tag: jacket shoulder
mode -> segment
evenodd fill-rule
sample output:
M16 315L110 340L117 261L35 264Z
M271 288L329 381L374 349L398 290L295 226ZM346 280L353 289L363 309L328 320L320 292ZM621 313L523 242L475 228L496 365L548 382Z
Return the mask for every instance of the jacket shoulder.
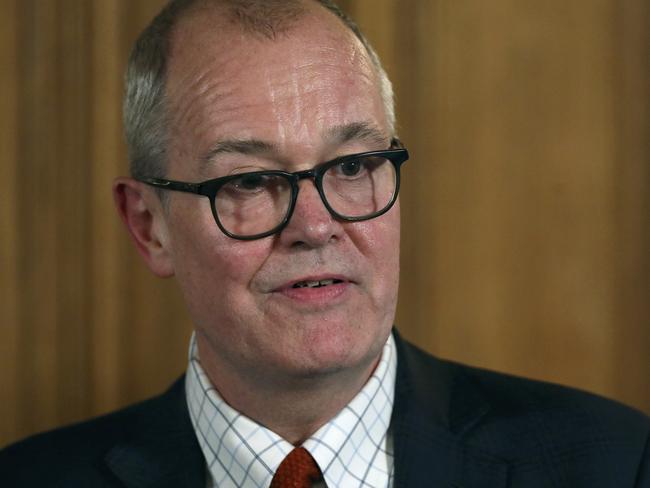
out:
M59 483L65 486L85 486L70 480L93 480L93 486L106 486L103 481L111 477L105 466L105 457L114 446L136 442L141 432L145 431L154 423L164 422L169 413L170 405L179 394L179 389L183 389L182 378L164 394L114 412L88 420L31 436L0 450L0 472L4 481L12 481L11 486L55 486Z
M404 343L411 369L418 363L415 373L445 378L445 382L437 381L452 391L449 399L451 411L455 403L461 402L468 396L478 398L486 404L487 412L483 421L515 423L519 420L536 425L547 422L552 422L560 425L567 423L567 427L576 427L561 430L565 436L574 431L581 432L585 422L589 424L597 424L601 433L613 431L630 430L648 433L650 426L650 418L641 412L614 400L576 388L471 366L435 357L408 343ZM580 418L583 422L576 423ZM467 395L470 390L473 394Z
M563 385L542 381L452 363L451 367L458 369L458 374L466 377L469 383L474 384L489 402L490 408L485 419L488 424L504 422L515 425L520 422L524 425L532 425L545 430L550 436L554 432L568 441L575 437L580 438L587 434L614 439L629 440L639 437L646 439L650 430L650 419L643 413L619 402L596 394Z
M410 371L426 380L418 380L415 389L429 388L432 399L428 404L435 407L440 389L446 391L443 412L450 429L462 440L463 444L491 458L509 464L513 483L534 473L559 486L590 486L583 483L565 484L565 480L597 480L591 486L650 486L650 418L641 412L610 399L574 388L469 366L434 357L409 344L404 344L402 358ZM480 412L471 423L465 421L467 411ZM516 486L536 486L527 481ZM418 393L418 401L426 396Z
M491 407L483 419L482 425L471 434L471 442L510 462L513 480L525 476L525 472L537 470L545 473L549 480L569 480L576 485L573 480L586 480L590 486L648 486L650 479L638 480L650 476L650 419L641 412L620 403L595 394L555 384L512 376L474 368L463 368L458 366L489 400Z

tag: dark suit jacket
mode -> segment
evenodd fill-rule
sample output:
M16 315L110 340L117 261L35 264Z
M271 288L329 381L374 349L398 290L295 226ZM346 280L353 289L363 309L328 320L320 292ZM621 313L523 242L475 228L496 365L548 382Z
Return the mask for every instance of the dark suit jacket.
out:
M434 358L397 338L398 362L396 395L392 423L395 453L395 488L470 488L541 487L592 488L650 488L650 419L638 412L603 398L559 386L522 379L468 367ZM53 487L204 488L206 467L188 415L182 378L161 396L110 415L25 440L0 452L0 487Z

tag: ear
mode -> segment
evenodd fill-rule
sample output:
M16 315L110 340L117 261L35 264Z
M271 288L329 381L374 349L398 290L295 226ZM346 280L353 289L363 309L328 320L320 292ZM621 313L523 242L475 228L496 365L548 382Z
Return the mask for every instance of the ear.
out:
M151 189L144 184L131 178L121 177L115 180L113 186L113 196L119 215L126 226L137 249L153 273L160 277L169 277L174 275L173 263L167 227L161 202Z

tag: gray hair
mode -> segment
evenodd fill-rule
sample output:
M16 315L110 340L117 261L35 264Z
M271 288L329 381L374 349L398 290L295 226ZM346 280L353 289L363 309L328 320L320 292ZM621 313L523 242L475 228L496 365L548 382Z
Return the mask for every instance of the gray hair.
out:
M167 163L166 153L168 146L168 116L165 105L166 69L173 29L181 16L200 0L171 0L138 37L130 54L126 73L123 112L125 131L129 155L131 175L136 178L153 177L165 177ZM272 39L278 30L284 30L287 23L300 16L302 10L298 3L285 0L222 0L222 3L229 3L233 20L252 33ZM391 83L377 54L359 28L332 0L314 0L337 16L355 35L366 49L379 78L380 90L392 138L395 128L394 96Z

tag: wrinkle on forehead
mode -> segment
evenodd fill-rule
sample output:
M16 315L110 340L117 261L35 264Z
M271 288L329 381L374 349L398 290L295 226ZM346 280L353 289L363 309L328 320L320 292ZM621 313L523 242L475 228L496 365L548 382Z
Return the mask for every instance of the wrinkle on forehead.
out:
M263 108L257 121L275 127L278 144L298 134L311 135L316 130L320 132L325 121L340 115L341 103L336 103L334 92L338 90L338 96L351 98L346 102L349 107L357 103L347 92L379 89L377 76L363 45L340 25L319 21L317 27L310 30L307 25L297 26L288 36L274 40L260 40L225 27L199 19L196 25L185 23L185 27L175 40L170 59L167 92L170 113L171 153L182 151L184 156L194 157L209 148L196 146L196 142L212 143L222 124L236 124L237 116L248 109ZM243 132L229 135L242 138L254 136ZM260 51L266 51L265 58L260 62ZM253 87L255 82L266 89Z
M288 131L308 131L310 127L321 131L323 123L339 114L341 107L335 102L341 97L340 88L352 93L354 86L365 85L372 91L374 84L374 79L371 72L348 62L354 55L346 56L342 70L341 53L329 48L322 48L306 60L304 53L297 51L289 53L285 62L292 67L284 72L278 73L265 72L261 75L265 82L269 105L273 111L273 119L278 125L278 138L282 141L292 138Z
M219 101L235 94L236 87L230 87L220 79L220 71L227 65L227 61L218 63L206 64L206 70L199 70L195 73L188 70L183 73L182 78L168 89L169 110L172 115L171 119L172 125L176 127L191 126L195 123L196 119L206 115L205 111L217 106Z

